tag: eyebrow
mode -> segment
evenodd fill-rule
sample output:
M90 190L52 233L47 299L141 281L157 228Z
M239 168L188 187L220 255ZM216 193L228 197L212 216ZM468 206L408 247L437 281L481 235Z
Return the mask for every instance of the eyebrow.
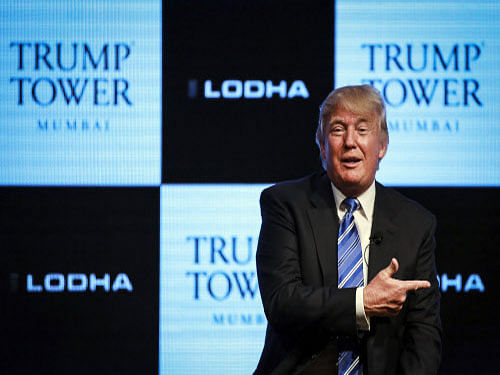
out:
M342 118L337 117L333 117L328 123L329 126L337 124L341 124L343 125L347 124L342 120ZM371 122L367 119L363 117L359 119L359 121L355 124L363 123L361 122L369 123Z

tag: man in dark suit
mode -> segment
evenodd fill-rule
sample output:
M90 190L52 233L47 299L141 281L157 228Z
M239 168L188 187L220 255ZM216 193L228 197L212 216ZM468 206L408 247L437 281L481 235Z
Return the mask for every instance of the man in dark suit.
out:
M325 171L299 180L281 183L265 190L261 196L262 224L257 253L257 270L261 295L268 323L264 348L255 374L339 374L343 375L436 374L440 363L441 341L441 325L439 315L439 289L436 276L434 248L435 217L423 207L375 181L375 174L388 146L388 134L383 101L378 91L368 85L344 87L331 92L322 105L316 138ZM346 265L345 257L352 257L352 267ZM348 285L356 277L360 278L353 287Z

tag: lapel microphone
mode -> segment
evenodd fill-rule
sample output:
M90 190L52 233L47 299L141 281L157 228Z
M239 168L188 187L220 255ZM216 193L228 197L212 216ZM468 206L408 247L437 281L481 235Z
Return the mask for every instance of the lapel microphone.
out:
M366 257L366 252L367 248L373 245L379 245L382 243L383 239L383 233L380 231L378 231L374 233L373 234L369 239L369 243L365 248L363 252L363 258L366 265L368 266L369 262L367 258Z
M374 233L373 234L369 239L369 245L376 244L374 245L379 245L382 243L383 239L383 233L380 231L378 231Z

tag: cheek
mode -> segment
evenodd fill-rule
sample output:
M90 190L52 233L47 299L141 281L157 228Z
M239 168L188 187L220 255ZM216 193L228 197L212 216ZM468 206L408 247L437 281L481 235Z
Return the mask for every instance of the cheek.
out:
M329 157L336 159L337 159L339 155L341 152L341 144L339 140L334 138L335 139L330 139L329 143L328 144L328 153Z

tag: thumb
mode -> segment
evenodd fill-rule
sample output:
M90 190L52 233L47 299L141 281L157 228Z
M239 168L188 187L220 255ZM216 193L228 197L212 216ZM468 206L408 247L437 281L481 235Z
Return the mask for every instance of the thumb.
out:
M398 270L399 269L399 265L397 259L392 257L391 262L383 271L384 273L387 277L392 277Z

